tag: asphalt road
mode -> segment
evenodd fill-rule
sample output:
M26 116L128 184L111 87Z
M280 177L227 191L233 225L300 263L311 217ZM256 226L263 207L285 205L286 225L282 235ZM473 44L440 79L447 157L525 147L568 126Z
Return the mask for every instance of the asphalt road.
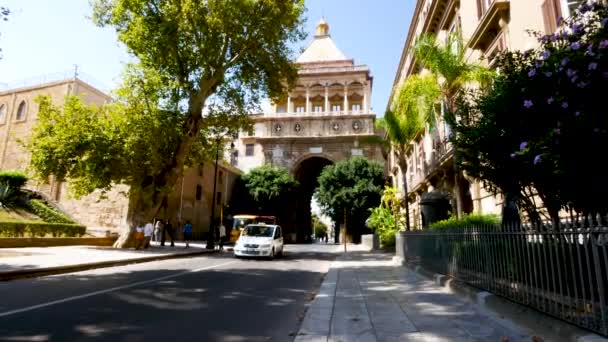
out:
M0 283L0 341L247 341L292 341L299 328L308 303L319 287L338 246L330 245L287 245L285 257L272 260L234 259L232 253L194 258L169 260L54 276Z

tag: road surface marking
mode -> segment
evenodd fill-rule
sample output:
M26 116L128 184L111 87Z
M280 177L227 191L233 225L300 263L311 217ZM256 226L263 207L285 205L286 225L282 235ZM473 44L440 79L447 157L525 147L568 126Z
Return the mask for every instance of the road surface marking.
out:
M236 260L211 266L202 267L197 269L186 271L157 278L133 283L102 290L92 292L80 295L57 300L22 308L0 313L0 317L3 317L19 313L33 310L45 307L94 296L97 295L134 287L163 280L177 277L188 274L223 266L237 262Z

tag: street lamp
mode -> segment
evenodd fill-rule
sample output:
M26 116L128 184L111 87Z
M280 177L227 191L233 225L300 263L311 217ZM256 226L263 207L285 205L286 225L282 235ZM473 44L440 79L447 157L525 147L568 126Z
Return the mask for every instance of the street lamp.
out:
M220 142L222 141L222 137L218 136L216 139L216 151L214 171L213 189L212 200L212 205L209 232L206 247L206 249L214 249L215 231L215 211L216 193L217 177L217 173L219 153Z
M216 197L218 165L219 153L220 145L223 141L224 136L218 136L216 139L216 151L214 171L212 204L209 233L206 246L206 249L214 249L215 241L215 217ZM234 149L234 141L231 144L231 150Z

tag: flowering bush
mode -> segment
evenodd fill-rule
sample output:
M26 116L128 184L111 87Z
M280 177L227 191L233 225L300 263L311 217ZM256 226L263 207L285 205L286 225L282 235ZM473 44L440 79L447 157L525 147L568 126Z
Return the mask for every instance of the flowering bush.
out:
M514 195L533 218L540 218L531 194L538 194L551 217L557 220L559 210L565 208L587 213L608 213L608 201L604 198L608 191L608 183L603 166L604 152L608 147L608 115L605 101L608 93L608 10L604 5L582 5L570 19L563 22L560 31L550 35L538 35L539 47L525 52L508 52L498 58L497 74L491 88L461 96L457 113L448 119L452 124L456 133L453 137L457 161L471 176L481 178L490 189Z

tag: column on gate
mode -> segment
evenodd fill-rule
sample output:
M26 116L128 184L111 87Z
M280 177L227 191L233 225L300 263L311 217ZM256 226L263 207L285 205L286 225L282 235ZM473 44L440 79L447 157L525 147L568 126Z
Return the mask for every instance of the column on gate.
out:
M328 113L329 113L330 109L329 108L329 87L326 83L325 88L325 112Z
M309 98L310 96L309 86L307 84L306 89L306 99L305 110L306 114L309 114L311 111Z
M367 101L368 95L367 97L368 89L368 85L366 84L363 88L363 109L364 113L369 113L369 111L367 105Z
M287 103L287 113L289 113L293 112L291 108L291 98L288 94Z
M344 106L343 111L346 115L348 112L348 87L347 83L345 83L344 90Z

